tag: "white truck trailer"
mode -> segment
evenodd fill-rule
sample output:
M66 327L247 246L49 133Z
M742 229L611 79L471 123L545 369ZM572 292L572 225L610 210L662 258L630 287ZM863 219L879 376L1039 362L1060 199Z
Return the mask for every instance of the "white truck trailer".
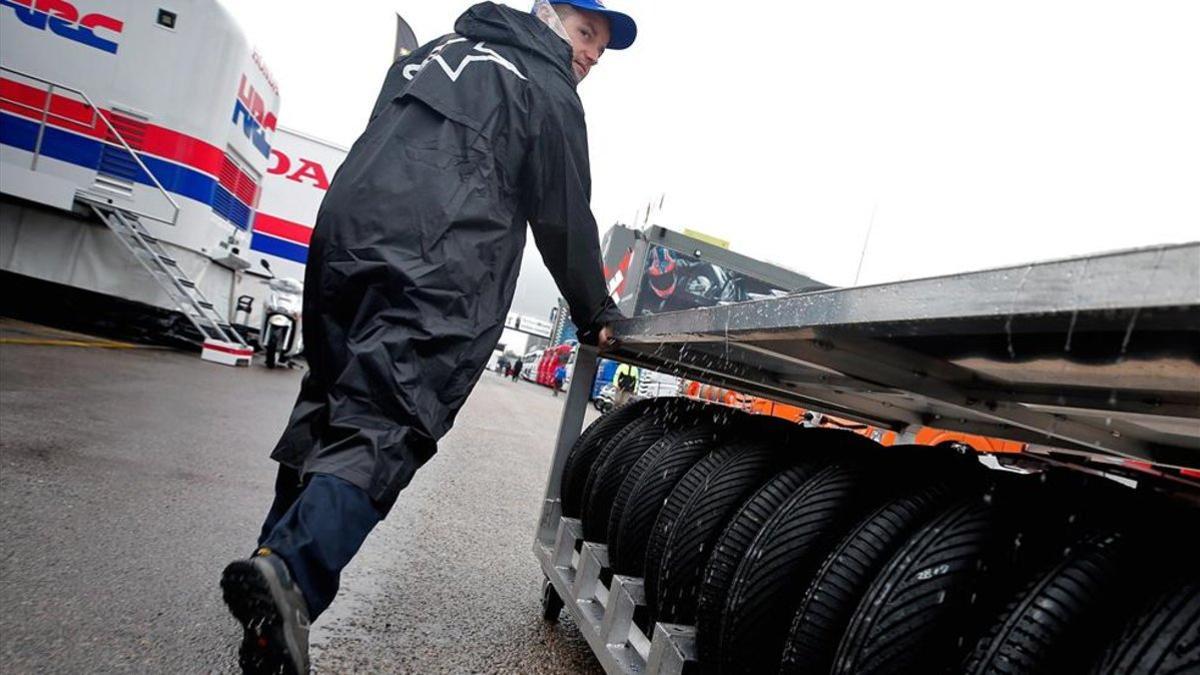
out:
M148 324L151 333L200 335L206 358L228 363L248 363L250 349L230 322L238 296L248 295L260 301L266 294L259 261L267 258L280 275L301 278L309 234L323 193L346 150L279 126L280 93L262 55L256 52L229 13L216 0L199 0L169 7L128 0L4 0L0 10L0 260L12 301L41 302L72 307L71 313Z

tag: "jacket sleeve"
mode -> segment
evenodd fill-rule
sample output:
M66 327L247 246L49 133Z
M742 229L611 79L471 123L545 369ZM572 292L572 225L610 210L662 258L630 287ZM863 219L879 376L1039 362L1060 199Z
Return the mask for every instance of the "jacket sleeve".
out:
M545 264L567 302L581 342L592 345L596 343L599 331L606 323L623 318L606 292L596 222L590 209L590 173L585 125L581 109L576 106L552 106L537 125L527 168L525 187L530 207L529 220L537 246Z

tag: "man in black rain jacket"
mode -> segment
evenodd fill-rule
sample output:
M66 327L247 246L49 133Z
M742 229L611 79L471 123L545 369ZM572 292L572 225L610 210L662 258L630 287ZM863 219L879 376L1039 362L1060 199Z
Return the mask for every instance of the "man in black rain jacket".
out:
M221 580L226 603L245 629L240 662L247 672L307 672L307 628L337 594L340 573L450 427L498 341L513 297L528 221L544 261L568 303L582 343L608 342L607 323L619 317L604 288L596 224L589 208L590 176L584 115L575 87L605 49L629 47L637 31L631 19L592 0L568 0L527 13L485 2L471 8L455 23L455 33L427 44L391 66L368 125L340 167L321 206L313 232L305 276L304 335L309 368L287 427L271 456L280 463L275 500L264 523L255 556L229 564Z

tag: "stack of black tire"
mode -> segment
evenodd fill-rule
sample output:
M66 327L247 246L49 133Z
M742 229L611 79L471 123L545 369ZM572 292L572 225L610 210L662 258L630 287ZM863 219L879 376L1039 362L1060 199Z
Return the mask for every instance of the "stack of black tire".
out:
M695 626L702 673L1171 673L1200 672L1200 564L1196 555L1196 510L1076 472L1021 474L986 470L972 454L948 447L884 447L848 431L815 429L677 398L641 400L606 414L586 429L568 456L561 486L563 515L582 519L585 540L607 544L612 573L644 578L649 613L636 618L648 635L655 621Z

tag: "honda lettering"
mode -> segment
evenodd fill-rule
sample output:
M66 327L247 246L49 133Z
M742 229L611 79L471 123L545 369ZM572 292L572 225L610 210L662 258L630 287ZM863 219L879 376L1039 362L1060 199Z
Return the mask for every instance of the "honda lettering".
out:
M288 179L300 183L307 183L320 190L327 190L330 184L326 170L322 164L302 157L297 159L297 165L293 168L293 162L286 154L276 149L271 149L271 156L275 160L267 172L274 175L283 175Z

